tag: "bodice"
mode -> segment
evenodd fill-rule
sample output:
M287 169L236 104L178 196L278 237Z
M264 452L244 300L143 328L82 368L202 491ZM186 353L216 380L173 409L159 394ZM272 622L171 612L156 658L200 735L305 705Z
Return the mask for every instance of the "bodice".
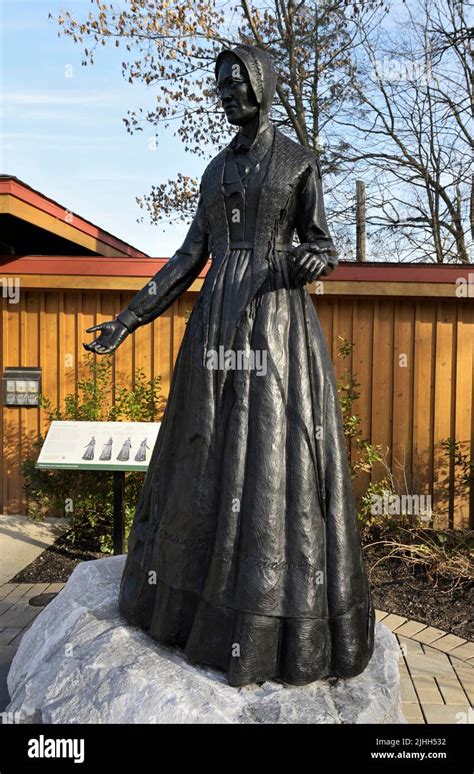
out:
M226 156L222 189L229 232L230 248L251 248L254 240L259 201L271 154L271 147L269 147L261 159L255 163L243 153L238 154L229 148Z

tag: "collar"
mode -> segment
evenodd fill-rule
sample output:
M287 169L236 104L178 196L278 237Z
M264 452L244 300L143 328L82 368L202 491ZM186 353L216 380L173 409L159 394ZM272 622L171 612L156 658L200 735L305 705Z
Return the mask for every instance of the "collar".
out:
M262 138L273 125L265 114L261 119L256 136L253 140L247 136L240 129L231 141L231 145L234 151L241 151L246 152L250 150L254 150Z
M256 136L253 141L249 138L239 132L233 139L230 145L233 152L238 160L247 161L254 165L261 161L273 143L274 135L274 126L266 118L261 124Z

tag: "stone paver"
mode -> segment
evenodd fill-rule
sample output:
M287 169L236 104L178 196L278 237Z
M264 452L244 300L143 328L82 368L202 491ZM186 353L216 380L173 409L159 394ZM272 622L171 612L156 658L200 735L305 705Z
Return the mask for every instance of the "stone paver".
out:
M0 632L0 646L5 645L10 645L16 637L22 630L21 628L17 627L5 627Z
M416 621L410 620L400 626L395 630L397 635L402 635L406 637L411 637L423 629L427 628L426 624L421 623Z
M448 652L461 645L466 643L466 640L455 635L451 634L447 634L447 635L441 638L436 640L431 643L433 647L444 652Z
M434 627L427 627L421 631L411 636L413 640L428 644L440 638L446 634L445 632L441 630Z
M381 621L396 634L401 653L399 664L401 679L401 695L404 715L410 724L434 724L474 723L474 644L463 639L422 623L376 609L376 619ZM65 583L9 584L0 585L0 713L9 702L6 686L6 679L11 662L23 635L43 608L29 605L29 601L32 597L45 593L57 593L64 587Z
M393 614L391 614L383 618L383 624L388 627L393 632L397 627L406 622L407 618Z
M474 669L468 661L474 659L473 652L474 644L418 621L404 619L400 616L382 614L378 619L385 623L388 619L389 627L396 636L400 646L402 657L399 663L401 679L401 696L404 715L410 724L424 724L441 723L445 724L464 723L474 723ZM463 658L454 657L457 651Z
M56 582L48 585L47 592L50 593L59 593L65 585L65 583L63 582Z
M6 628L13 627L23 628L31 623L41 610L41 608L31 606L27 603L20 604L15 604L0 616L1 625Z
M1 600L11 592L15 590L18 586L18 584L15 584L7 583L0 586L0 600Z
M451 663L456 674L472 706L474 706L474 668L463 664L464 663L452 659Z
M399 642L401 651L404 656L408 653L413 654L419 654L423 655L424 652L420 643L409 638L398 635L398 629L395 633Z
M7 611L15 604L15 599L10 599L9 601L8 597L4 600L0 601L0 618Z
M420 706L418 703L403 703L403 712L407 721L410 723L419 724L425 724L426 721Z
M409 674L401 675L401 696L403 704L418 704L418 696L415 690L413 682L411 679Z
M470 719L473 714L468 712L469 708L463 705L448 705L450 706L435 704L423 704L423 712L426 718L427 724L444 724L473 723L474 719Z
M470 658L474 660L474 643L465 641L465 643L457 647L449 652L449 655L467 662Z
M35 584L29 583L25 584L16 584L15 588L10 591L3 599L3 602L20 599L28 593L32 589Z
M464 705L469 706L469 701L457 674L451 677L440 675L436 681L444 701L445 705Z
M55 585L57 584L45 583L35 583L32 587L24 596L30 599L38 595L44 593L48 588L48 591L52 591L51 586ZM62 587L65 584L58 584Z
M443 698L433 675L412 675L413 683L420 702L423 706L425 703L436 704L444 704Z
M43 608L30 605L29 600L37 595L45 593L57 593L64 587L65 583L34 583L16 584L6 583L0 587L0 713L9 702L6 681L11 662L23 636L33 621Z
M446 655L443 661L430 654L412 654L408 653L406 659L409 671L412 677L416 676L418 677L444 675L450 678L454 673L453 667ZM446 654L439 654L444 656Z

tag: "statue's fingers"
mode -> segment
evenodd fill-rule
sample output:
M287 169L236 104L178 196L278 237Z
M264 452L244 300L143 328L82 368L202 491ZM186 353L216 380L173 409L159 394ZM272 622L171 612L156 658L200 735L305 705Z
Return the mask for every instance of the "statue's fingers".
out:
M307 271L312 257L310 253L306 253L299 259L295 268L294 275L296 279L301 279Z
M308 250L303 252L297 253L294 258L295 265L301 265L301 263L307 259L311 254Z
M312 281L313 277L317 276L318 272L318 263L314 261L314 256L312 256L310 261L306 265L300 276L300 281L306 284Z
M90 327L86 329L86 332L92 332L97 330L101 330L105 323L100 323L98 324Z
M320 277L322 272L325 266L326 265L322 264L316 268L312 273L311 271L311 276L309 280L309 282L314 282Z
M311 274L315 273L320 268L321 264L320 260L313 255L311 258L311 261L307 263L308 272Z
M312 267L313 271L319 271L323 269L326 264L324 260L318 257L314 256L314 260L312 264Z

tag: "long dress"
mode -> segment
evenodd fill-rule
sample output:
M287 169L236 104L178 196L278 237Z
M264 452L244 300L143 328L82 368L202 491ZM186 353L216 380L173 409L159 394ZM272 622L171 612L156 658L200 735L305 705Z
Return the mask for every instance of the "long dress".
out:
M104 445L103 449L99 458L101 460L110 460L112 451L113 440L114 439L110 438L109 439Z
M118 454L116 459L123 461L128 461L130 455L131 443L130 439L126 439L123 443L121 449Z
M287 247L274 251L271 271L256 295L252 295L254 252L251 244L258 206L274 140L271 131L262 142L255 167L246 174L236 155L227 151L222 189L229 233L229 249L209 274L190 317L175 366L168 402L133 522L120 592L120 609L129 623L143 627L158 643L180 646L190 662L221 668L234 686L274 679L301 685L329 676L351 677L364 670L373 652L374 612L364 565L340 409L333 368L314 306L306 289L294 285ZM313 204L320 185L317 175L306 175L297 191L292 219L305 219L306 235L312 230L322 242L326 238L320 202ZM260 352L266 368L224 368L215 353L238 353ZM182 255L192 253L209 227L201 201ZM150 300L141 295L126 319L152 320L161 306L159 297L151 314ZM240 198L246 216L236 224L232 215Z
M90 460L94 459L95 441L95 437L92 437L90 441L86 446L86 449L83 455L82 454L82 459L85 459Z
M138 449L134 459L137 461L145 461L146 459L146 455L147 449L151 448L147 445L147 439L145 438L140 444L140 445L139 449Z

